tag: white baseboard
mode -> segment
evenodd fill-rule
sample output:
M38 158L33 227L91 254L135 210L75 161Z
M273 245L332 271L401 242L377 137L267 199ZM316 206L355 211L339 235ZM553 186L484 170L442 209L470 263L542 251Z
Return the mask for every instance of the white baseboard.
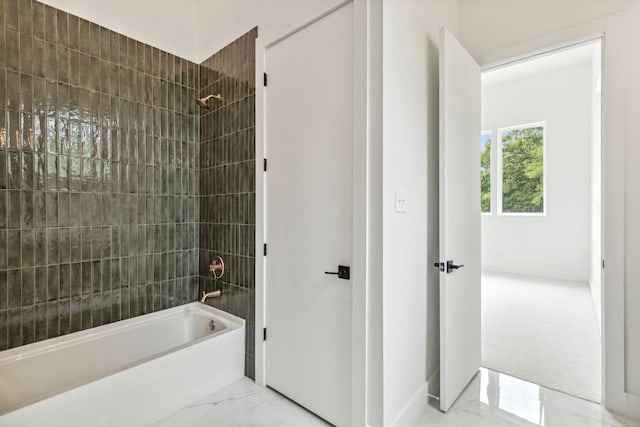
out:
M390 424L390 427L405 427L414 426L422 413L426 404L428 403L428 384L426 381L416 392Z

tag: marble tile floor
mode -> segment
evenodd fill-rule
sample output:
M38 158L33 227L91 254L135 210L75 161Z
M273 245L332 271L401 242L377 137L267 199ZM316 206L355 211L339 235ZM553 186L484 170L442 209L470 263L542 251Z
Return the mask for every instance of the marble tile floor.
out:
M437 409L437 402L433 401L426 405L416 426L462 426L467 427L502 426L593 427L599 426L616 427L640 427L640 422L623 418L608 412L600 405L549 389L497 372L482 368L446 415ZM245 378L153 424L153 427L220 427L224 426L281 427L303 427L328 426L325 422L270 389L259 386L249 379Z
M329 425L311 413L270 389L257 385L250 379L246 377L241 380L186 407L166 418L154 423L152 427L238 427L243 426L268 427L325 427Z
M431 402L425 408L417 426L446 426L450 427L467 426L479 427L490 426L519 426L528 427L535 426L558 427L591 427L602 426L615 427L640 426L640 420L629 420L611 413L598 404L550 389L501 373L481 368L451 409L445 415L437 409L437 402Z

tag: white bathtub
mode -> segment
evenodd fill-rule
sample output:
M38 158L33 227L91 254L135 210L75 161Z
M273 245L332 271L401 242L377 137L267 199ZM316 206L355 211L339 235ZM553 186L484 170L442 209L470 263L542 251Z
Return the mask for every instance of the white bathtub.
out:
M245 329L244 320L204 304L193 303L0 352L0 426L147 426L182 407L242 378L244 374ZM214 330L209 329L211 320L215 322Z

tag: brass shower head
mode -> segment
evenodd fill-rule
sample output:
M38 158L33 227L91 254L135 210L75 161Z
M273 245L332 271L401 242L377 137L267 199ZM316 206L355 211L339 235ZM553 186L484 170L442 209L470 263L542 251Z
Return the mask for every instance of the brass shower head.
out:
M221 100L223 99L221 95L219 94L215 95L211 94L203 98L200 98L196 99L196 102L199 106L208 110L210 110L210 106L208 105L208 101L213 98L214 99Z

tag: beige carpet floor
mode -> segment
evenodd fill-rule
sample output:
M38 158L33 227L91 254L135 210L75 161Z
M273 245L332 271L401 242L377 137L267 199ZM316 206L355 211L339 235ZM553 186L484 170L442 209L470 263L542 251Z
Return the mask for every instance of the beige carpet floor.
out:
M595 402L601 402L601 346L600 333L588 284L576 282L532 278L520 276L484 273L482 280L482 356L483 366L553 389Z

